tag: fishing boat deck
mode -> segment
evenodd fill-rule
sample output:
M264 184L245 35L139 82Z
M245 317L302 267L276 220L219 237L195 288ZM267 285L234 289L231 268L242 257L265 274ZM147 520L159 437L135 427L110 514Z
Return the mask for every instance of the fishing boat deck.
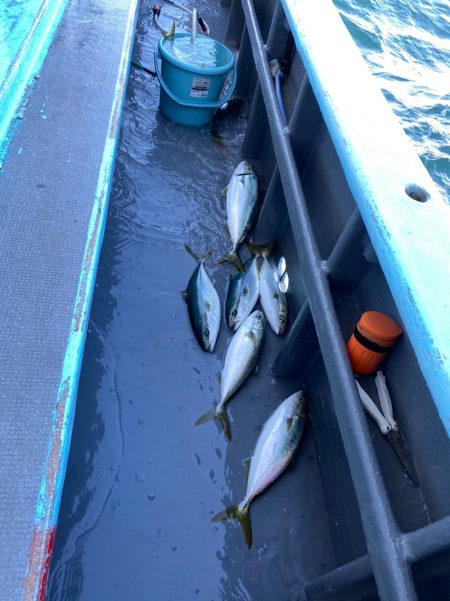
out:
M216 263L230 249L222 191L239 160L247 112L223 124L224 148L215 143L208 128L189 129L169 123L158 111L159 85L142 71L131 69L122 133L113 180L110 206L79 387L72 445L59 521L48 600L105 598L109 601L154 599L262 599L271 593L284 600L295 598L300 583L309 575L319 576L336 565L330 549L326 508L311 428L307 426L299 455L282 479L252 506L253 549L248 551L238 523L210 524L211 516L243 497L247 472L241 461L250 455L264 421L281 400L301 387L296 379L274 379L269 370L281 343L268 326L258 369L228 404L234 440L229 444L215 421L196 427L194 421L219 401L219 375L230 334L223 317L218 342L212 355L201 350L192 332L182 293L196 265L184 247L186 243L199 254L213 253L205 262L224 306L228 277L235 267ZM133 59L148 66L160 36L151 23L150 8L142 4ZM224 39L227 12L215 3L196 3L217 40ZM318 524L317 534L324 544L310 550L302 530L312 523ZM165 5L164 25L170 29L170 16L183 21L180 12Z
M133 38L136 2L114 3L103 0L70 2L40 72L21 109L20 122L15 128L0 174L1 210L0 236L2 243L0 314L1 323L0 366L0 532L0 587L2 599L42 599L53 541L69 445L78 377L95 274L106 214L110 171L113 163L128 65L129 51ZM48 40L56 9L61 10L63 2L43 3L37 18L30 21L27 42L21 42L21 55L12 63L6 79L1 81L2 128L8 107L13 106L30 73L34 73L36 53Z
M170 123L158 112L159 86L146 72L131 69L114 172L111 179L138 2L82 0L70 3L13 140L3 170L3 238L2 352L1 457L0 527L12 535L0 541L2 594L8 599L43 599L52 545L54 549L47 600L191 600L327 599L405 601L448 599L450 532L449 353L444 327L450 315L439 306L446 290L448 209L376 90L331 3L325 0L228 0L195 2L215 38L226 42L238 55L238 94L247 98L246 110L224 126L224 145L217 145L207 128L188 129ZM196 264L184 245L201 254L212 253L205 263L223 303L232 266L216 263L230 249L222 191L241 156L251 159L260 178L262 207L253 238L263 244L278 239L276 258L285 255L290 279L288 333L277 338L268 327L257 373L249 378L228 405L234 440L229 444L215 422L196 427L194 421L219 399L219 374L231 333L223 323L214 353L204 353L195 341L181 294ZM394 413L416 464L420 486L412 484L381 432L362 412L344 345L363 309L383 310L404 325L405 334L383 365L394 401ZM237 522L211 524L210 517L243 497L246 475L242 460L250 455L264 422L280 401L305 386L311 415L296 459L277 482L252 503L253 548L248 550ZM153 26L150 4L141 3L133 56L149 68L160 34ZM266 58L284 57L292 70L282 83L289 128L283 127ZM165 4L161 24L169 31L173 19L188 30L189 16ZM77 408L57 530L55 534L79 377ZM367 377L362 384L373 391L373 382ZM323 49L324 32L332 53Z

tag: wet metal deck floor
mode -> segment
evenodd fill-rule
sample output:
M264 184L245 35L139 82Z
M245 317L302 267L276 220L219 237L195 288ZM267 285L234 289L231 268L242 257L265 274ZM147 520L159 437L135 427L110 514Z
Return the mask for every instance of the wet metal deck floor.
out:
M335 567L334 556L319 556L301 533L315 528L318 537L329 538L328 520L311 427L307 427L298 456L286 473L251 506L254 546L248 551L238 523L210 524L211 515L243 497L246 471L240 462L250 455L263 422L278 403L299 387L298 381L274 379L268 370L280 342L268 328L257 375L251 376L229 404L234 439L230 445L214 422L195 428L194 421L218 400L221 364L231 332L223 324L214 354L204 353L195 341L181 294L196 264L183 247L187 243L201 254L212 249L214 257L206 264L223 302L231 267L215 263L229 248L221 193L239 159L246 120L240 117L227 128L225 149L216 145L207 129L190 130L169 123L158 113L159 84L141 71L131 71L121 136L78 394L74 429L49 585L48 601L120 601L259 600L273 598L284 601L295 599L305 578L311 579ZM149 66L159 37L151 25L150 5L143 2L133 57ZM214 37L222 40L226 23L226 11L204 1L197 6L210 25ZM165 13L180 17L176 9L165 8Z

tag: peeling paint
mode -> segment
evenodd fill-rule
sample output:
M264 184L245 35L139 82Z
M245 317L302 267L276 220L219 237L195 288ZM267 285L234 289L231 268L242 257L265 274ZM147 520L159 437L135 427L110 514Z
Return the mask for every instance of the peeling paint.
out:
M56 531L55 527L48 530L42 529L36 526L33 533L32 541L29 555L30 561L27 575L24 583L23 598L25 600L45 601L46 595L46 589L49 573L52 553L54 545Z
M85 313L86 303L86 297L88 286L88 279L92 268L92 264L95 257L95 251L98 241L98 233L100 225L100 220L102 215L101 208L103 206L104 196L101 200L101 207L99 207L93 230L89 235L85 261L83 267L80 283L80 290L74 318L75 318L75 324L74 331L79 332L81 327L83 318Z

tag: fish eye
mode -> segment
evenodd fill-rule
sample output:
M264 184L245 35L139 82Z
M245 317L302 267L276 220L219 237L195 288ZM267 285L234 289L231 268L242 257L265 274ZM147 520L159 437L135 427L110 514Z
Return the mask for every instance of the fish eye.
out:
M233 309L231 312L231 316L234 317L238 316L237 315L237 309Z
M204 332L205 336L209 338L210 334L210 331L207 327Z
M285 321L285 317L284 315L280 315L279 318L280 323L284 323Z

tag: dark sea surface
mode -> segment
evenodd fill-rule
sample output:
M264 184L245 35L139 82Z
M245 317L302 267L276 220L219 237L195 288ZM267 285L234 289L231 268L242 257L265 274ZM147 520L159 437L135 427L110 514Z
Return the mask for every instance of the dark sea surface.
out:
M246 118L238 118L227 130L224 149L215 144L207 128L188 130L167 122L158 111L159 84L140 70L131 69L104 241L98 272L78 393L76 416L49 583L48 601L258 601L269 598L291 601L298 596L298 583L309 577L325 573L334 567L334 555L310 545L304 529L317 525L317 539L331 550L328 517L311 429L306 429L297 461L252 507L254 548L248 552L238 524L210 524L210 516L240 499L245 489L245 470L240 461L250 455L264 420L283 398L294 392L299 383L272 378L269 369L281 341L268 329L257 376L249 379L228 406L233 428L233 444L228 444L214 422L195 428L194 421L218 400L220 371L230 334L223 322L215 353L203 353L192 335L181 293L196 265L183 246L187 243L199 253L214 250L207 267L222 301L232 267L215 264L229 250L222 191L239 159ZM449 29L448 2L336 1L346 23L425 164L447 199L450 191ZM151 23L151 3L142 2L133 58L152 68L153 52L160 36ZM198 0L196 4L218 39L223 39L227 14L217 1ZM165 6L162 24L169 30L172 16L187 26L186 17L173 7Z
M450 203L450 2L446 0L333 0L350 32L393 109L414 145L421 158L446 200Z

